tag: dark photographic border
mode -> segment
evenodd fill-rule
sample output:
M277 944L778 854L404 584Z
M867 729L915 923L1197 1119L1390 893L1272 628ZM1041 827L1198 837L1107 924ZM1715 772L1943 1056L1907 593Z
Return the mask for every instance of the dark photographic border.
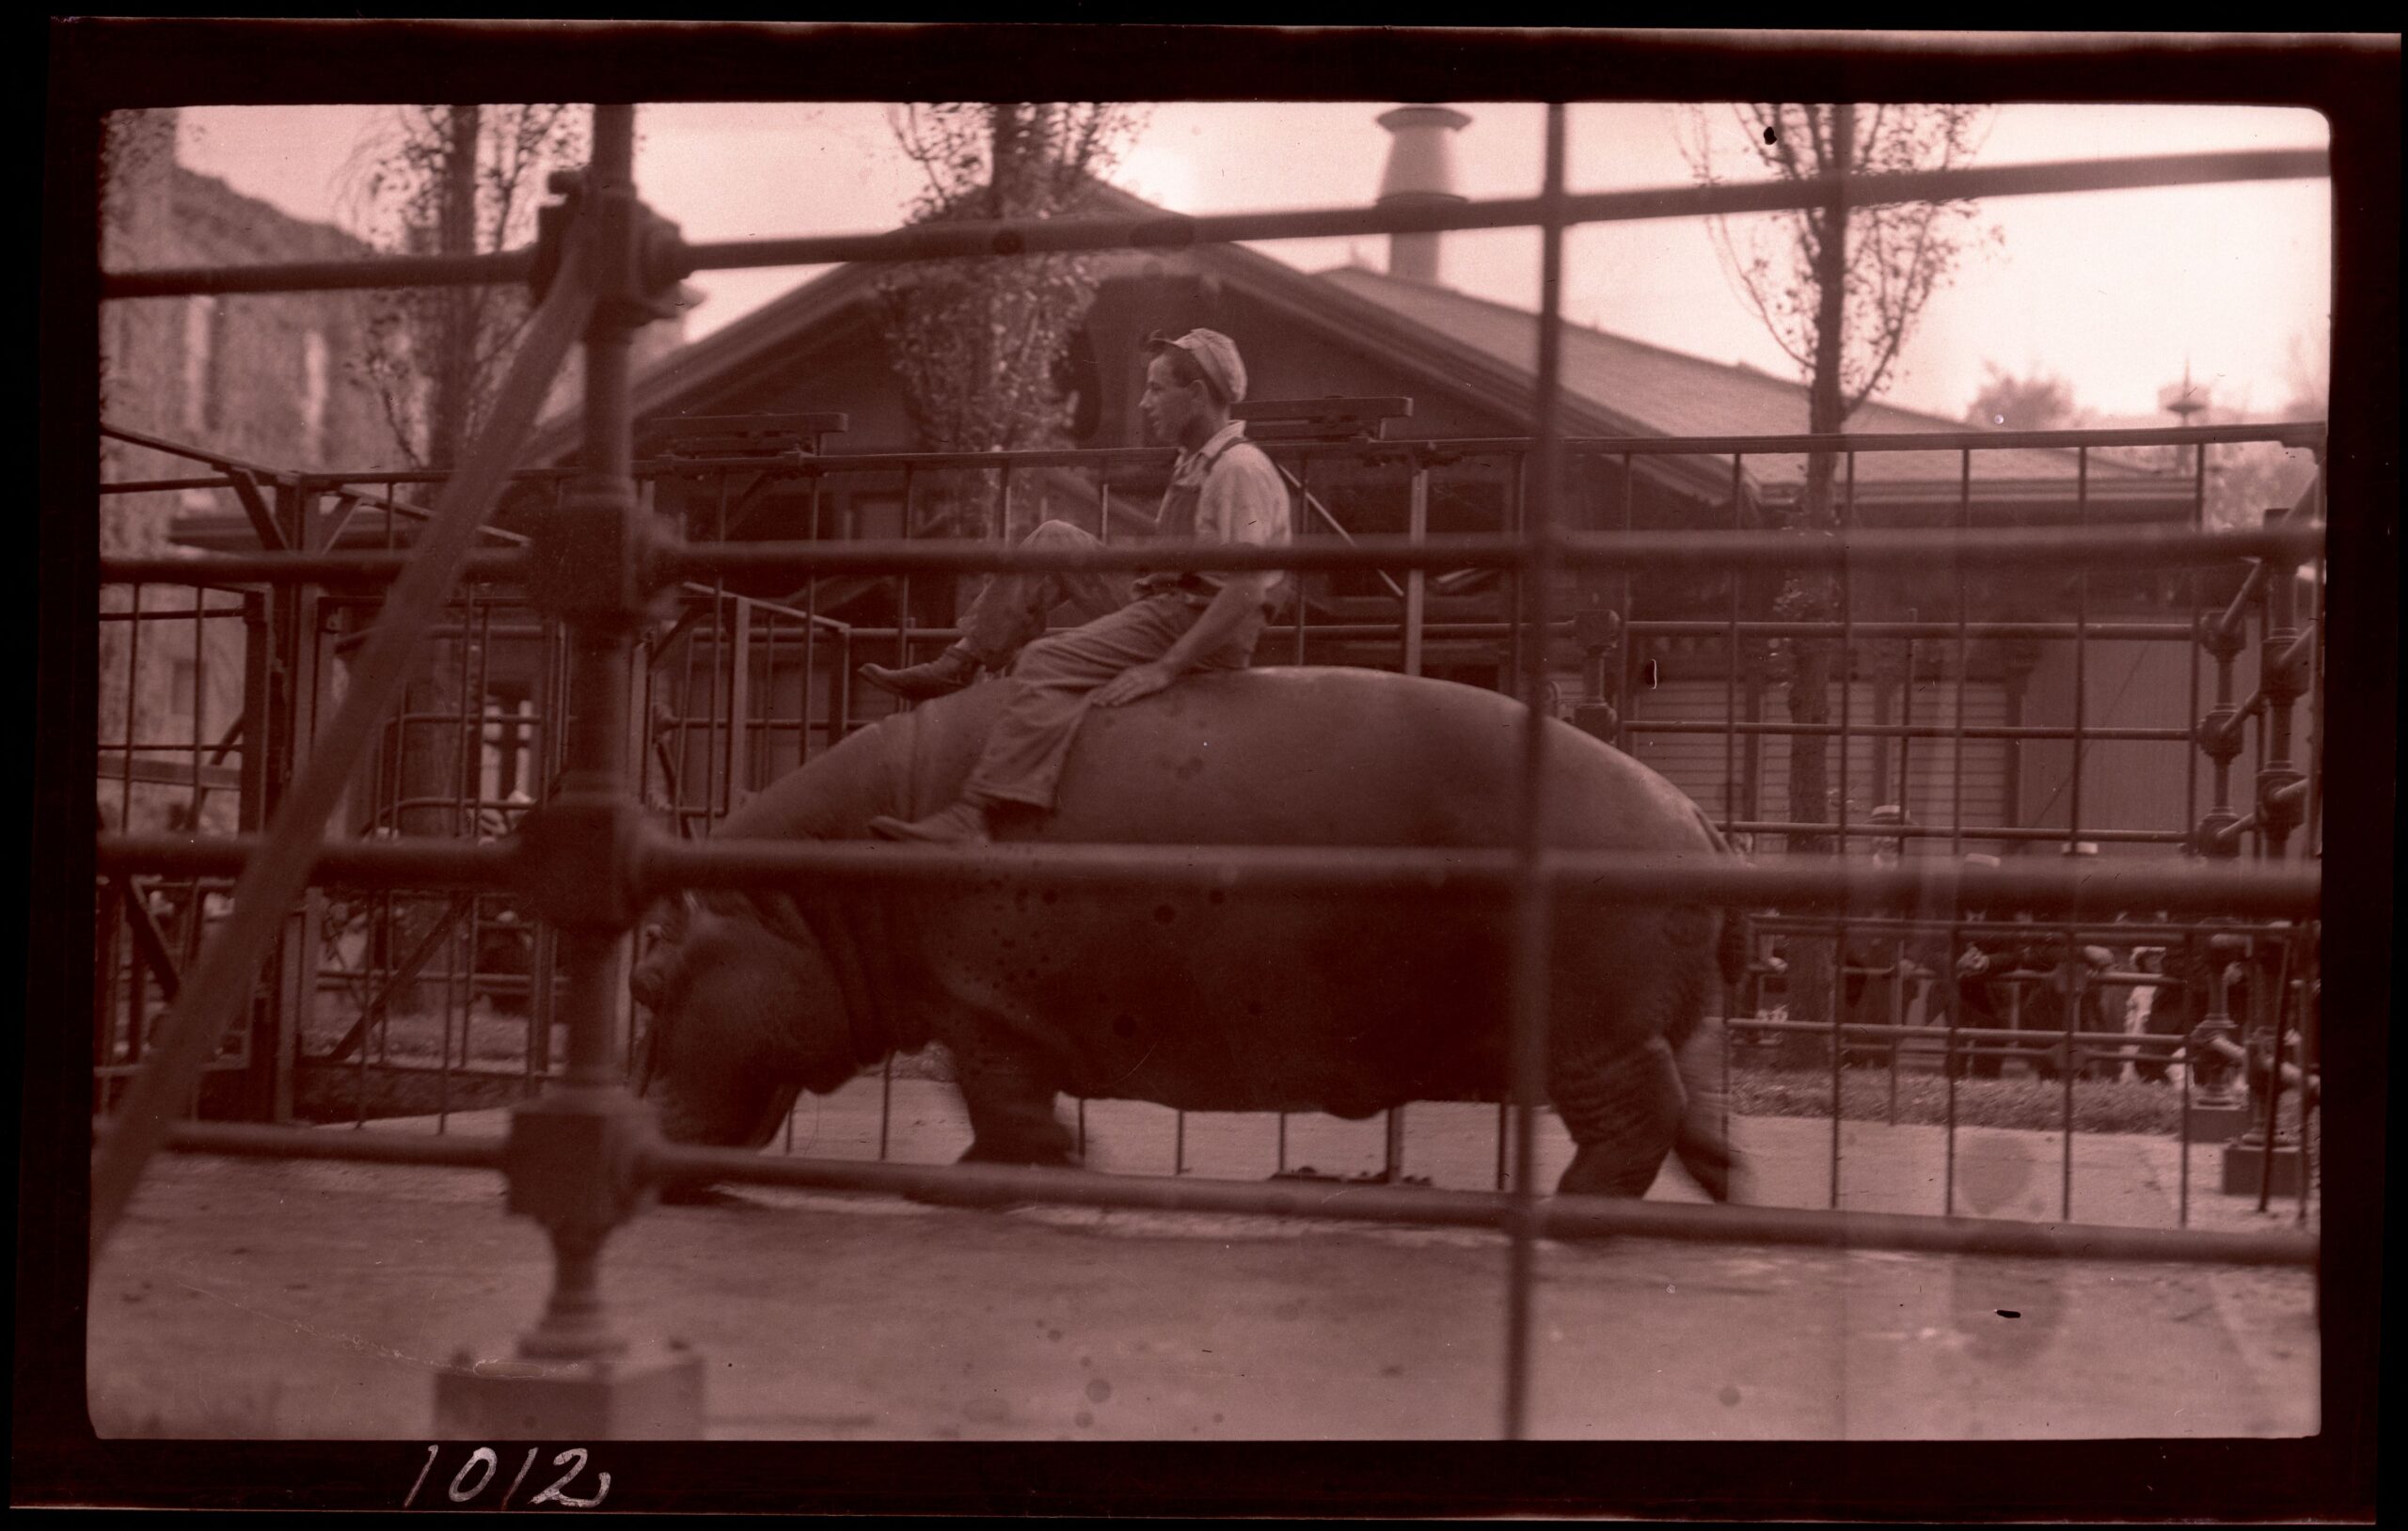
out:
M2307 105L2329 119L2336 216L2329 614L2325 973L2336 1026L2326 1040L2321 1434L2309 1440L1963 1443L1266 1444L613 1444L614 1509L1159 1515L1606 1514L1675 1519L2160 1520L2372 1518L2391 983L2397 671L2399 45L2398 37L1676 33L1095 25L782 26L637 22L468 24L51 20L37 47L43 152L20 198L41 211L36 420L40 513L20 609L29 610L34 785L24 851L29 908L19 1191L13 1503L229 1508L395 1508L423 1457L424 1444L95 1441L83 1406L87 1135L85 1028L62 1023L87 995L97 568L89 520L97 420L96 177L99 113L143 105L424 100L1082 99L1600 100L2023 100Z

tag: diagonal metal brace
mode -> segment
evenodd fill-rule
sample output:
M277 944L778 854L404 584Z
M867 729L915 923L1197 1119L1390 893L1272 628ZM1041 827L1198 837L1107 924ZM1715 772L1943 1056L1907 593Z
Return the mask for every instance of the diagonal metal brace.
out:
M443 493L404 572L392 587L336 715L319 734L317 748L277 811L260 850L235 885L229 920L202 955L167 1016L96 1160L92 1189L90 1254L97 1258L134 1195L149 1158L163 1144L220 1037L249 991L319 854L323 831L384 714L401 697L420 639L449 596L568 349L584 328L594 305L580 245L566 251L559 279L531 324L485 428Z
M405 958L389 972L374 995L363 1005L355 1023L323 1058L312 1062L341 1062L363 1042L372 1024L383 1013L396 993L412 981L453 929L469 906L469 896L455 896L440 917Z
M1331 530L1351 546L1355 545L1355 539L1338 520L1325 505L1304 485L1300 478L1284 466L1274 461L1274 466L1291 487L1300 492L1307 505ZM1371 570L1394 596L1401 599L1404 598L1404 589L1384 570Z
M110 879L121 898L136 950L161 986L167 1000L172 1003L181 989L180 980L168 945L151 914L138 882L131 878L114 877Z
M261 491L257 478L249 471L237 467L230 467L226 470L230 481L264 551L277 552L292 551L292 547Z

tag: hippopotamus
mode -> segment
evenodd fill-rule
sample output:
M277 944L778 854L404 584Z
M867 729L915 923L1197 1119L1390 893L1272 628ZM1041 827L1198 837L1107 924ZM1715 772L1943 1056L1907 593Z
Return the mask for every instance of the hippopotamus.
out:
M830 1094L889 1054L943 1043L974 1134L963 1161L1068 1166L1078 1160L1056 1095L1149 1101L1192 1112L1318 1111L1357 1119L1415 1099L1504 1098L1510 1088L1510 902L1401 891L1367 893L1043 886L999 857L994 876L827 890L794 884L665 900L630 986L651 1016L643 1077L672 1142L761 1147L804 1089ZM1352 668L1279 667L1191 677L1150 698L1084 718L1051 813L1001 817L996 843L1170 846L1508 847L1513 844L1526 711L1508 697L1465 685ZM1641 1196L1671 1151L1711 1195L1727 1197L1731 1166L1702 1018L1717 967L1735 982L1743 945L1723 910L1656 904L1562 904L1554 918L1545 1076L1548 1096L1577 1147L1559 1192ZM866 841L873 816L919 817L954 800L1009 688L988 683L921 705L856 733L737 808L716 837ZM1734 854L1695 803L1660 776L1603 742L1552 720L1545 842L1556 847L1708 858Z

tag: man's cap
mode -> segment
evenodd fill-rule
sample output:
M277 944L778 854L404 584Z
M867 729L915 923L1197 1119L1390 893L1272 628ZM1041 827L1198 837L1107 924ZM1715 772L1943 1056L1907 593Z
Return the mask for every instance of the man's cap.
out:
M1175 348L1189 354L1226 402L1233 404L1245 399L1247 374L1235 343L1224 334L1208 328L1197 328L1175 338L1157 330L1146 338L1142 347L1149 355L1161 349Z

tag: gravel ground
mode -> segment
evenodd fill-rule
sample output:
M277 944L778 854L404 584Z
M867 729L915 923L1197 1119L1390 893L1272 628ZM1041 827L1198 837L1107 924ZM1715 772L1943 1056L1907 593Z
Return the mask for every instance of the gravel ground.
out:
M631 1333L685 1340L706 1361L706 1433L725 1440L1481 1439L1500 1430L1507 1246L1486 1232L1031 1207L1000 1214L751 1187L708 1206L655 1208L617 1234L608 1251L605 1292ZM1532 1334L1531 1433L1550 1438L1845 1440L2297 1435L2315 1430L2319 1344L2309 1272L1623 1241L1541 1247ZM177 1157L160 1160L95 1276L87 1338L92 1417L103 1435L428 1439L435 1372L455 1352L503 1356L541 1310L550 1262L538 1229L504 1214L493 1176L454 1171ZM2052 1220L2062 1215L2062 1142L2052 1135L1971 1130L1958 1134L1953 1178L1960 1214ZM1935 1213L1949 1172L1941 1130L1850 1123L1841 1136L1840 1206ZM2076 1144L2075 1220L2171 1226L2180 1166L2172 1144L2129 1136ZM1829 1205L1829 1124L1744 1117L1734 1124L1759 1205ZM1408 1111L1404 1172L1448 1187L1494 1184L1495 1108L1430 1106ZM1163 1175L1178 1151L1170 1112L1098 1102L1086 1124L1099 1168ZM1186 1119L1186 1172L1254 1179L1279 1161L1275 1121L1217 1116ZM908 1162L949 1160L967 1136L949 1089L898 1081L887 1150ZM875 1157L879 1085L873 1079L798 1113L795 1152ZM1380 1167L1383 1124L1296 1117L1289 1121L1287 1163L1346 1176ZM2203 1192L2214 1154L2194 1148L2193 1226L2292 1226L2292 1214ZM500 1131L499 1113L445 1121L447 1132ZM1541 1173L1551 1176L1569 1148L1547 1122ZM1652 1195L1696 1200L1697 1190L1669 1169ZM372 1130L436 1130L422 1120Z

